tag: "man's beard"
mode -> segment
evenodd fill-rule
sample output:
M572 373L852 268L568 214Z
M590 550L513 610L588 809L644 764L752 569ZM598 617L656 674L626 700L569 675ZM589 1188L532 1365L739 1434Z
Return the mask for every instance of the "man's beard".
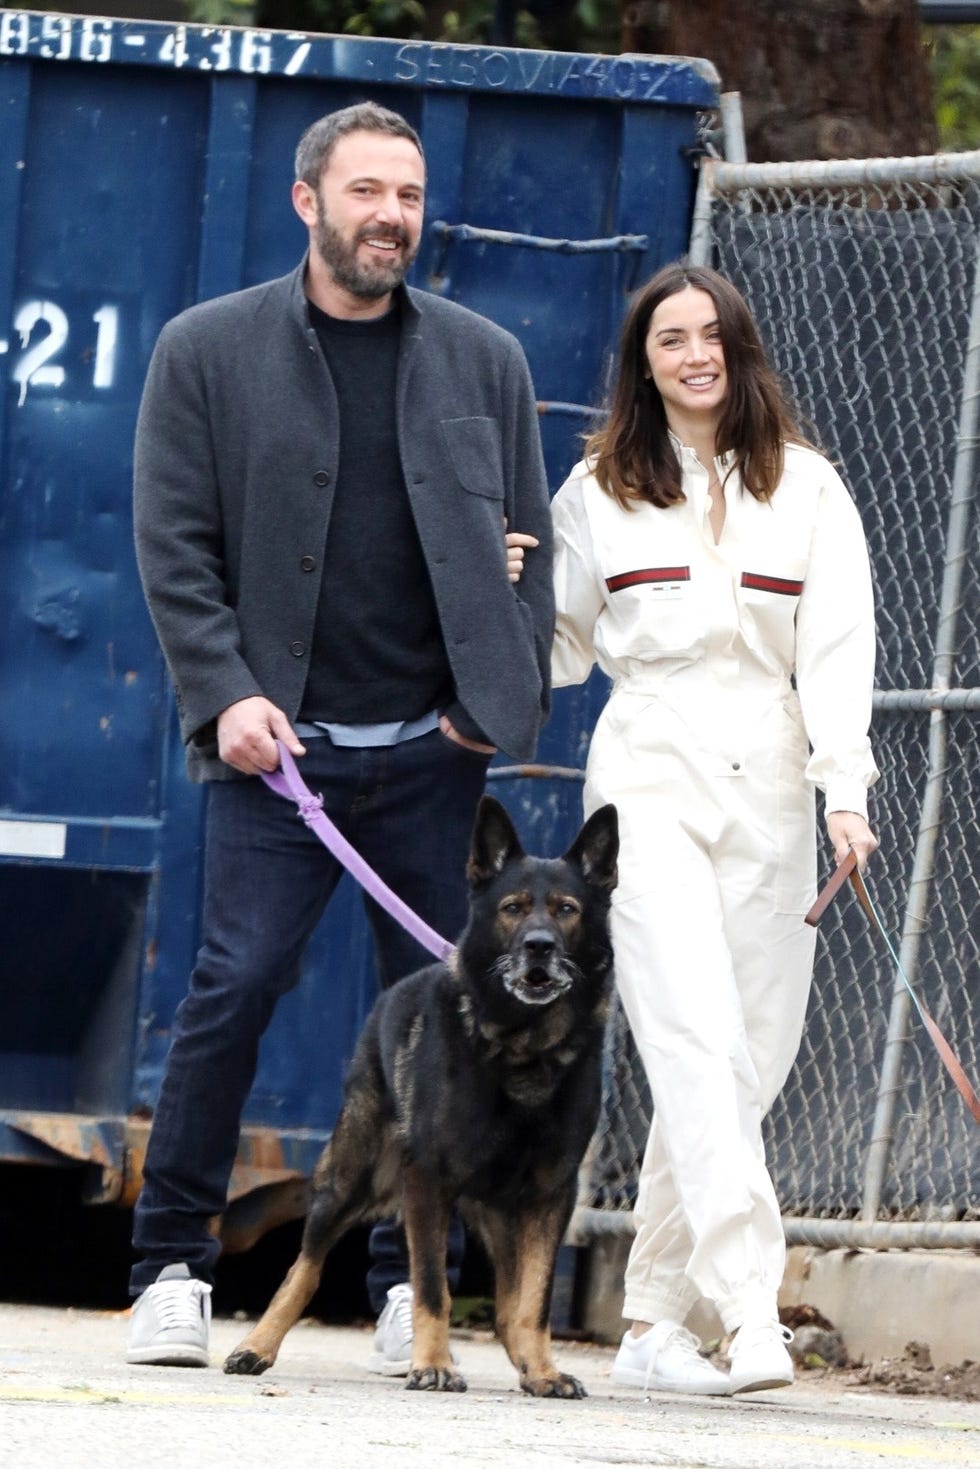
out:
M335 282L355 296L367 300L380 299L401 283L418 250L418 243L411 249L408 233L400 226L364 226L350 239L329 223L322 202L317 200L316 248ZM357 253L359 244L367 239L396 240L403 248L403 252L389 263L381 261L360 262Z

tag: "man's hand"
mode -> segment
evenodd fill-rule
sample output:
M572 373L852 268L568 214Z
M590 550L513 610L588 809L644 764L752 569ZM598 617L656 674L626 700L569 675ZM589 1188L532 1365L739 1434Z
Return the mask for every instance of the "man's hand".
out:
M863 872L869 857L878 847L879 843L864 817L857 813L848 811L836 811L827 815L826 824L829 837L834 848L835 858L838 865L844 860L851 849L855 852L859 870Z
M219 757L234 768L248 775L256 775L263 771L272 772L279 767L279 756L275 742L278 738L294 756L305 755L305 748L292 729L284 713L264 697L254 696L236 702L222 711L217 718Z
M460 734L451 723L447 716L443 714L439 719L439 728L448 739L470 750L480 753L492 755L496 754L496 747L494 746L474 741Z
M506 531L507 523L504 519L507 568L509 582L516 584L520 579L523 569L525 548L536 548L539 544L538 538L527 534Z

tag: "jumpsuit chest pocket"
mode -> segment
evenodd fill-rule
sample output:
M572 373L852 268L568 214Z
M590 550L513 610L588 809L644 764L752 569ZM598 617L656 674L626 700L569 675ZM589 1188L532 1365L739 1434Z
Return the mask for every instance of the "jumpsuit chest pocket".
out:
M695 606L697 588L693 585L690 565L680 562L623 567L621 555L605 577L606 598L614 626L618 628L632 655L641 657L685 651L697 645L699 635Z
M742 615L754 624L761 642L776 649L788 666L792 667L796 615L805 582L806 562L798 558L779 558L765 557L748 565L736 576L736 592Z

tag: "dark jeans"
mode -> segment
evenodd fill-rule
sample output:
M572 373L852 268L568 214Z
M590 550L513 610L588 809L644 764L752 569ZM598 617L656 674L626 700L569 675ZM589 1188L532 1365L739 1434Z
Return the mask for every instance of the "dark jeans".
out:
M341 876L340 866L298 816L294 804L274 794L257 778L212 783L208 797L202 943L187 995L178 1008L146 1156L143 1187L135 1208L133 1244L141 1258L131 1272L131 1294L139 1295L167 1263L186 1262L194 1276L210 1282L221 1244L208 1232L209 1219L223 1211L238 1141L241 1115L255 1076L260 1041L280 996L297 984L303 951ZM310 739L299 769L310 790L323 796L325 812L385 882L437 931L454 940L464 925L467 908L465 866L475 809L484 785L488 757L460 748L437 730L414 740L383 748L343 749L324 738ZM371 900L365 900L383 987L432 960L426 951ZM373 1309L382 1309L389 1286L408 1279L407 1249L401 1227L387 1220L372 1231L368 1289ZM456 1286L463 1247L462 1225L454 1221L447 1260L451 1290Z

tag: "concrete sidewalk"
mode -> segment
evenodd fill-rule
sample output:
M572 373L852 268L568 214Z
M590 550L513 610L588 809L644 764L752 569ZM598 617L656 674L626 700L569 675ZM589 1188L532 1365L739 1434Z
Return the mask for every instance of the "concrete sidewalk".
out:
M318 1463L333 1469L438 1469L470 1463L497 1469L579 1465L669 1465L676 1469L859 1469L893 1459L909 1469L980 1469L980 1404L846 1392L806 1377L793 1389L728 1399L646 1394L610 1384L611 1348L558 1343L557 1362L586 1382L590 1396L583 1402L533 1400L521 1394L502 1349L490 1336L454 1333L454 1346L471 1389L463 1395L408 1393L399 1382L366 1373L371 1330L302 1324L288 1337L274 1371L257 1379L224 1376L218 1364L246 1331L245 1322L215 1321L211 1370L130 1367L125 1364L126 1314L0 1305L0 1464L15 1469L259 1469L303 1469Z

